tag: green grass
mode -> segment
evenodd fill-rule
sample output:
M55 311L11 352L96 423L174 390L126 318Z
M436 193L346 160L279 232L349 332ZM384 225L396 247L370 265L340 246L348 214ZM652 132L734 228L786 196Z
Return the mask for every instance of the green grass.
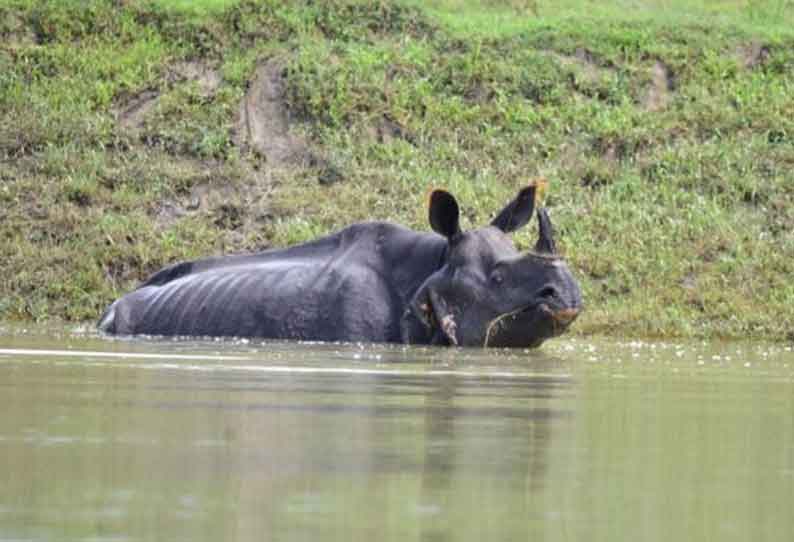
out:
M239 0L154 0L152 4L169 13L185 15L184 14L203 17L219 14L226 10L239 4Z
M794 320L794 100L794 5L790 2L574 1L299 1L287 4L274 0L182 2L32 2L17 0L0 7L0 318L17 320L94 319L105 304L163 265L181 259L297 243L362 219L388 219L426 229L425 195L432 187L445 186L459 195L468 227L483 224L521 186L537 176L551 181L547 201L564 250L582 284L588 309L576 326L577 332L646 336L791 338ZM317 160L301 164L275 164L236 143L235 124L239 105L259 63L276 57L284 67L292 133L303 138ZM118 119L151 94L156 95L131 128ZM532 246L534 228L515 236L520 247ZM202 82L194 73L211 70L215 82Z
M762 36L789 35L794 31L794 8L790 0L619 0L608 2L589 0L432 0L424 1L408 0L409 5L421 7L452 31L460 35L502 37L513 35L519 32L562 21L604 20L612 22L619 21L638 23L648 21L651 25L666 24L684 24L692 26L716 26L722 29L733 27Z

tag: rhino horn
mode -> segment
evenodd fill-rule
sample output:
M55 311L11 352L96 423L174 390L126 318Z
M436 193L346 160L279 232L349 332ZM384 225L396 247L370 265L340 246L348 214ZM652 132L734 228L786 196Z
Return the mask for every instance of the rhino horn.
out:
M553 228L548 213L545 208L539 208L537 211L538 222L539 226L539 236L535 248L535 252L543 254L556 254L557 252L555 243L553 237Z

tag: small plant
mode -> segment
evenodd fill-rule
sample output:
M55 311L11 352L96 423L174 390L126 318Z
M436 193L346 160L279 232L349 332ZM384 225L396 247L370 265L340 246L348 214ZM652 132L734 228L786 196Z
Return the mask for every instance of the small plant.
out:
M66 200L80 206L87 206L92 204L96 196L98 190L98 186L95 179L83 177L68 177L64 185L64 195Z

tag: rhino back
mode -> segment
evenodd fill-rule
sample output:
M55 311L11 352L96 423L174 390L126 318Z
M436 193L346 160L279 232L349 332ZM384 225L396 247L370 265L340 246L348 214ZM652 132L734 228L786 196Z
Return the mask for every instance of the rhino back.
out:
M268 251L252 255L217 258L178 264L156 273L139 288L123 297L110 308L114 326L105 330L121 334L240 336L333 341L342 340L359 340L392 342L400 340L399 322L406 299L437 262L440 248L435 238L388 224L373 223L357 225L318 241L284 250Z
M134 334L272 337L296 339L337 340L348 330L337 324L346 322L350 318L342 313L353 284L368 279L355 273L324 270L308 262L288 262L217 269L189 275L160 286L148 286L138 289L122 299L121 306L117 308L117 332ZM118 321L128 322L127 330L119 326ZM377 310L377 306L370 301L367 305Z

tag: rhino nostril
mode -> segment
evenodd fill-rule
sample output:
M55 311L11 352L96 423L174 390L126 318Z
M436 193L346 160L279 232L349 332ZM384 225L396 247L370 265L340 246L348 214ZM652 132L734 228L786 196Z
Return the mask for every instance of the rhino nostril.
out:
M545 286L537 293L537 297L541 299L550 299L559 298L558 292L555 287L549 286Z

